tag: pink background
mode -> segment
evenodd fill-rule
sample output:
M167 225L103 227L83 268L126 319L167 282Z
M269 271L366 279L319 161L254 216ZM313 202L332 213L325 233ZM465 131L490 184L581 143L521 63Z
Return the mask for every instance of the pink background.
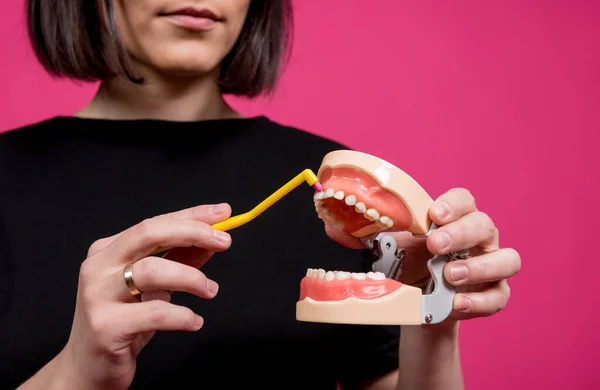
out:
M597 274L600 270L596 225L599 215L598 197L600 130L600 3L592 1L467 1L455 2L425 1L401 2L394 1L296 0L297 24L294 57L276 97L252 103L235 102L248 115L262 113L279 120L343 142L392 161L414 176L435 197L454 186L465 186L475 194L480 209L490 214L501 230L501 245L516 248L522 254L523 270L511 283L513 296L507 309L491 318L469 321L462 324L461 346L467 389L599 389L598 361L600 325ZM36 64L27 45L22 17L22 1L5 1L0 19L0 131L56 115L73 113L91 97L95 87L51 80Z

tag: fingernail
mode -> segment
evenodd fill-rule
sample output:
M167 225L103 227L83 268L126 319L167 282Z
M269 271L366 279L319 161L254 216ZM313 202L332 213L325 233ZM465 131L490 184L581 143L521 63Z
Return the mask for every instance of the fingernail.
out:
M445 232L441 231L436 233L434 237L439 248L443 249L449 246L450 242L451 239L449 234Z
M468 297L461 295L458 299L458 311L466 312L470 309L471 305L471 301Z
M212 295L216 295L217 291L218 293L219 286L215 281L208 279L207 282L207 288Z
M441 201L436 203L433 207L433 212L440 218L445 218L450 212L450 208L448 204L444 201Z
M460 281L466 278L468 273L468 270L466 266L462 265L458 266L455 266L450 269L450 274L451 278L455 281Z
M227 205L228 206L226 203L223 203L215 205L212 208L212 212L217 215L223 214L227 209Z
M229 243L231 239L231 236L226 232L221 231L217 230L214 230L214 236L220 241L224 243Z

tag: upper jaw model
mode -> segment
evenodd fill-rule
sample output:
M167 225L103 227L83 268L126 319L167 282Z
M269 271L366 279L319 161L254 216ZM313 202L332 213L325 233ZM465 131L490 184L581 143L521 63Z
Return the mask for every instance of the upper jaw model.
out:
M373 264L373 272L363 273L309 269L300 284L300 297L296 307L296 318L300 321L336 323L398 325L415 325L441 322L451 313L454 290L443 278L443 266L452 258L448 256L434 256L429 260L428 265L432 278L426 294L419 288L403 284L396 280L401 270L403 250L396 248L396 240L382 234L387 231L407 231L416 236L426 236L436 227L431 221L428 213L433 200L415 180L395 166L377 157L357 151L339 150L326 155L317 174L324 190L314 193L315 211L325 224L344 231L366 243L380 259Z

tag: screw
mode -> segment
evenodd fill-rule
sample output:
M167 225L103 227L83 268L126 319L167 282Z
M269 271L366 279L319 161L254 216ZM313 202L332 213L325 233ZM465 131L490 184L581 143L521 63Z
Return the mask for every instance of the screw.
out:
M391 243L388 242L386 245L386 248L389 249L391 248Z
M429 325L429 322L430 324L433 318L431 314L427 314L425 318L427 324L428 323Z

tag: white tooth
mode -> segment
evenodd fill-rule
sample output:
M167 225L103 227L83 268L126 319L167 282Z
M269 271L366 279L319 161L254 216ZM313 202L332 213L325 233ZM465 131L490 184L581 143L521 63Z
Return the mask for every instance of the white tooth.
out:
M317 208L323 205L323 201L321 200L316 200L315 203L315 205Z
M327 281L330 281L335 279L335 275L334 272L330 271L327 272L325 277Z
M355 205L357 200L355 195L349 195L345 198L345 202L348 206L352 206Z
M316 278L317 274L317 270L315 269L311 269L311 276L312 278Z
M341 272L337 272L336 275L335 274L337 280L345 280L350 278L351 276L352 275L348 272L340 271Z
M325 191L323 199L324 198L325 200L325 198L329 198L333 197L334 193L334 190L331 188L330 188Z
M386 228L391 228L393 225L393 221L390 217L386 216L382 216L378 221L379 222Z
M375 280L385 280L385 274L382 272L370 272L367 274L367 278Z
M324 197L324 193L322 190L321 192L317 192L314 196L314 199L317 200L322 200Z
M366 206L363 202L357 202L355 206L355 211L359 213L363 213L363 214L367 211Z
M373 221L375 221L379 219L379 214L376 210L371 208L365 212L365 217L370 220Z
M344 199L344 193L343 191L339 191L335 193L334 198L340 200Z
M342 221L335 220L332 227L339 230L343 230L344 228L344 223L340 222Z
M323 269L318 269L317 273L317 277L320 279L324 279L326 274L326 271Z
M308 267L306 274L307 277L310 277L311 271L310 267L309 269Z
M366 274L364 273L352 273L351 276L354 279L361 280L365 280L366 278Z

